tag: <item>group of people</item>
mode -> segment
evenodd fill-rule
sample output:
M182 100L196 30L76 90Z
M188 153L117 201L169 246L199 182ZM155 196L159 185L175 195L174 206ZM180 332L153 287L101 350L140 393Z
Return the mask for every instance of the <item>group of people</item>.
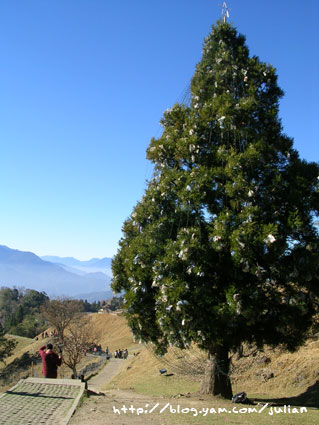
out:
M117 350L116 350L114 354L114 358L125 359L127 359L128 355L128 350L126 349L119 349Z
M57 330L55 329L52 331L50 331L50 336L49 334L46 330L46 332L42 332L41 337L41 339L45 339L50 337L57 337L58 335ZM38 342L39 338L37 335L35 338L36 342L37 340Z
M93 353L97 354L101 354L102 352L102 348L100 344L98 345L94 345L93 348Z
M100 344L99 345L95 344L92 347L91 345L90 351L95 354L102 355L104 352ZM110 354L109 349L110 348L106 347L105 352L106 357L110 357Z

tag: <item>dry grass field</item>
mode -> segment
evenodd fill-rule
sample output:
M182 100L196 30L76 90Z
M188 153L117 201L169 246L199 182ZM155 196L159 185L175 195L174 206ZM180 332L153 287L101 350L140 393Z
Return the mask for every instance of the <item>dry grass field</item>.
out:
M230 402L209 396L203 396L199 393L200 383L196 377L178 373L182 359L178 352L171 353L166 357L160 359L154 356L149 348L142 345L137 345L127 339L127 344L115 344L115 346L127 345L131 355L117 375L101 388L107 397L89 397L71 420L71 425L86 425L89 416L91 425L106 424L110 425L125 424L136 425L140 424L159 425L269 425L319 425L319 412L313 406L319 406L319 386L316 382L319 351L319 341L311 340L297 352L292 354L283 351L267 349L253 356L243 357L237 361L233 359L232 383L234 392L246 391L248 396L254 400L255 405L235 405ZM103 330L103 342L111 345L110 339L114 334L117 339L125 337L130 338L124 318L118 317L116 321L108 315L103 316L94 315L92 319L92 325L109 331ZM145 410L145 405L152 406L158 404L160 409L169 403L170 407L162 414L155 412L150 415L123 414L119 415L114 413L114 407L120 409L123 405L138 407ZM198 361L203 363L203 358L195 351L191 357L194 362ZM224 413L204 414L208 407L213 412L224 408ZM275 405L281 405L283 410L286 403L286 413L275 410ZM300 414L300 406L307 406L307 413ZM160 375L159 369L167 368L167 374ZM244 356L253 350L245 347ZM186 413L176 413L177 406ZM264 403L268 403L267 407L262 411ZM233 413L233 409L236 409L242 413ZM257 410L249 413L249 408Z
M101 344L103 350L108 347L112 353L117 349L123 349L131 347L136 344L133 343L133 339L132 334L129 329L123 316L118 315L113 313L103 314L93 313L88 315L90 326L92 330L92 338L96 343Z
M128 348L130 356L128 360L123 360L121 371L102 387L107 397L88 398L77 412L72 423L83 424L90 414L90 424L101 423L101 418L108 418L108 424L133 424L146 423L152 425L198 425L215 424L266 425L270 424L287 425L319 425L319 413L316 408L319 404L319 339L312 339L295 353L288 353L279 349L272 350L268 348L247 357L254 349L246 347L242 358L236 361L233 355L231 377L234 393L244 391L260 407L259 403L270 403L262 415L257 413L237 415L197 415L175 415L168 412L164 414L145 418L134 416L115 416L112 410L112 403L116 406L120 406L126 401L136 403L157 402L161 404L165 402L195 409L203 407L232 409L234 405L229 402L208 396L201 396L199 392L200 386L199 377L180 374L183 358L174 352L163 358L156 358L148 347L134 342L124 317L112 314L90 314L88 317L92 331L92 340L113 352L119 348ZM270 405L307 406L308 410L307 415L278 414L271 415ZM19 339L19 344L14 355L10 360L26 351L34 354L45 341ZM194 364L198 362L198 367L203 367L203 356L198 356L196 349L190 358ZM163 368L167 369L167 374L161 375L158 371ZM248 406L236 405L241 409ZM61 368L60 377L65 373Z
M308 391L313 394L319 382L319 339L311 339L295 353L288 353L279 349L265 348L264 352L259 352L255 355L245 357L253 349L245 348L243 357L239 360L232 359L232 373L231 377L234 392L245 391L250 397L294 397L307 392L308 387L313 389ZM199 380L192 376L185 376L178 372L180 368L176 367L184 359L175 359L172 354L161 359L155 357L150 350L145 348L144 345L135 343L124 317L116 314L101 314L96 313L87 315L92 331L92 341L101 344L103 351L108 346L111 353L120 348L128 348L130 354L137 354L127 361L127 368L107 384L106 388L119 388L126 389L133 388L138 391L155 395L159 395L162 390L162 383L157 388L159 369L166 368L168 372L174 374L163 378L165 383L163 391L167 394L181 392L193 392L199 389ZM31 354L36 353L41 345L45 344L47 340L40 340L36 341L28 338L16 337L18 345L13 356L6 360L7 365L27 351ZM193 361L203 363L203 356L199 356L195 353Z

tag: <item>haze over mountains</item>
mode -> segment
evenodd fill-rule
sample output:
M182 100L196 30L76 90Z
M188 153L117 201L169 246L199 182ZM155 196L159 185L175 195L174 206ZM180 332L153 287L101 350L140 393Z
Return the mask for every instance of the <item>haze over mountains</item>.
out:
M41 257L42 260L57 264L61 266L66 270L70 271L74 273L82 275L88 273L101 273L105 274L110 277L112 276L111 265L112 259L106 257L102 259L94 258L88 261L81 261L71 257L46 256Z
M88 301L109 298L113 296L110 286L111 278L111 263L112 259L108 258L98 259L95 258L88 261L81 261L71 257L69 258L45 256L41 258L30 252L26 252L13 249L0 245L0 286L6 286L11 287L15 286L28 288L46 292L50 297L61 296L79 297L88 299Z

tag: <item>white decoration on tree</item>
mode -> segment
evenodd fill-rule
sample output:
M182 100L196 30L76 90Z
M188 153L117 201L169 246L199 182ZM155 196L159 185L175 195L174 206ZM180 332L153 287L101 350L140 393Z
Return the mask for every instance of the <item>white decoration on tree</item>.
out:
M226 117L224 116L223 116L218 119L218 120L220 127L220 128L224 128L224 121Z
M240 247L240 248L244 249L245 248L245 244L238 240L237 239L238 244Z
M276 240L276 238L271 234L270 234L266 237L268 238L265 238L264 242L267 244L271 244L275 242Z

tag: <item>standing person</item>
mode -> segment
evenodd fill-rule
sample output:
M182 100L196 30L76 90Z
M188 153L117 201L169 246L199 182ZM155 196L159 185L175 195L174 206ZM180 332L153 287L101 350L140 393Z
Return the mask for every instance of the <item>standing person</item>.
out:
M62 356L57 354L53 351L53 347L51 343L48 343L47 346L44 346L39 349L39 351L42 361L42 366L43 364L42 370L43 376L46 378L57 378L57 372L58 366L61 366L62 362Z

